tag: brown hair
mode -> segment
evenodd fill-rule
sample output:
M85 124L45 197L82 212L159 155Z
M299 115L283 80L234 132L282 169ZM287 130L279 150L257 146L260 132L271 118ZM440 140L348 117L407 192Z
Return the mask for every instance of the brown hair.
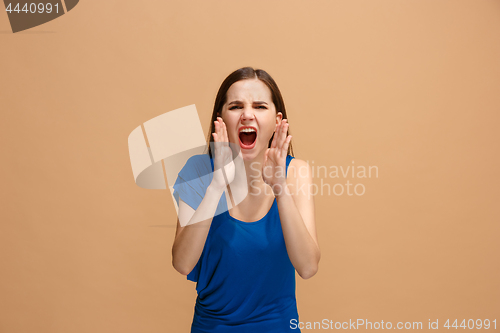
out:
M223 82L220 87L215 100L212 117L211 118L209 134L207 140L209 157L213 158L211 149L211 145L214 141L212 133L215 133L214 121L216 121L218 113L222 114L222 106L226 103L227 93L232 84L238 81L257 78L267 85L271 92L273 104L275 105L276 113L281 112L282 114L282 119L288 119L283 99L280 91L274 79L265 71L261 69L255 69L251 67L243 67L231 73ZM287 153L289 155L294 156L292 146L292 142L290 142ZM274 136L274 132L270 140L268 145L268 149L270 147ZM287 135L291 132L288 130Z

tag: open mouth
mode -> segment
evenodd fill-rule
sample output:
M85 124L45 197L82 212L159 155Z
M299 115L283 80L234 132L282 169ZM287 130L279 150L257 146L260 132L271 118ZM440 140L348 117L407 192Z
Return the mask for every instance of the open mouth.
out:
M240 147L244 149L252 149L255 145L256 141L257 133L256 129L253 127L241 127L240 130L239 135Z

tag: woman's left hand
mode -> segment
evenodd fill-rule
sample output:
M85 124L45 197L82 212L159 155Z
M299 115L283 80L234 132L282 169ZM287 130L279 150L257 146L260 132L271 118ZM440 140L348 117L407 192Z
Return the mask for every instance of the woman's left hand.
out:
M286 160L288 149L292 136L287 134L289 125L287 119L283 119L276 127L273 140L270 148L267 149L265 154L262 172L263 172L263 181L270 186L277 197L287 190L286 183Z

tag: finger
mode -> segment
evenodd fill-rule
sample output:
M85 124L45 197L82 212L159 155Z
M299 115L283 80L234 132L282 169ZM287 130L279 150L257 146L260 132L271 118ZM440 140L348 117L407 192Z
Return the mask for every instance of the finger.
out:
M219 138L222 138L221 133L222 135L221 130L221 126L220 117L217 117L216 121L217 131L218 129Z
M224 133L222 125L219 119L218 118L217 125L217 146L218 154L221 155L223 154L224 140Z
M214 121L214 132L212 133L213 139L213 144L211 148L212 148L213 156L215 156L217 152L216 143L218 139L217 136L217 123L218 122Z
M219 119L217 121L217 132L219 140L220 143L222 141L224 137L223 136L223 130L222 125Z
M266 162L267 162L270 150L269 148L268 148L265 153L264 158L264 163L262 165L262 170L261 170L263 178L265 183L267 184L265 177L264 178L266 167L267 167Z
M227 128L225 122L221 119L223 125L224 137L224 142L226 143L225 146L229 146L229 142Z
M274 134L273 140L271 144L271 148L276 148L277 144L277 137L281 127L281 120L279 124L277 124Z
M214 140L214 150L216 155L220 153L220 143L221 139L220 132L220 124L218 121L214 121L215 127Z
M283 130L283 135L284 141L286 141L288 134L289 125L288 120L287 120Z
M283 120L283 125L282 125L278 136L277 147L277 148L281 150L284 143L286 139L286 134L288 127L288 123L287 125L286 120L287 119Z
M222 134L222 138L225 139L226 139L226 133L225 124L222 118L220 117L219 119L221 127Z
M266 149L264 157L264 161L263 165L265 165L268 159L268 157L270 149L268 149L270 148Z
M289 145L291 141L292 136L290 135L289 135L286 140L283 146L283 150L282 151L285 156L287 155L288 151Z
M284 127L282 135L283 139L283 141L281 147L281 152L280 156L285 157L286 157L288 149L287 139L288 141L289 139L287 135L289 126L288 121L286 121L286 123Z
M224 146L226 146L225 142L227 142L227 134L225 126L225 124L222 119L221 117L218 117L220 123L221 131L221 141L224 142Z
M217 141L217 140L219 132L218 127L219 129L218 122L219 121L214 121L214 127L215 127L213 135L214 134L215 134L214 139L214 141L218 142Z
M221 142L223 142L223 133L221 124L220 119L221 118L217 117L216 124L216 131L218 139L218 143L217 145L220 150L221 147Z

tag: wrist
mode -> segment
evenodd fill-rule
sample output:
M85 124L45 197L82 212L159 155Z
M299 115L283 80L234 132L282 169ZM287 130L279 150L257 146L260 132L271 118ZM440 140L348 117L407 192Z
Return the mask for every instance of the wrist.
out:
M284 197L284 196L288 196L291 194L288 186L285 182L284 184L276 184L272 187L273 191L274 194L277 201Z
M225 190L225 187L218 186L211 183L208 187L206 192L208 193L206 194L222 195L222 194Z

